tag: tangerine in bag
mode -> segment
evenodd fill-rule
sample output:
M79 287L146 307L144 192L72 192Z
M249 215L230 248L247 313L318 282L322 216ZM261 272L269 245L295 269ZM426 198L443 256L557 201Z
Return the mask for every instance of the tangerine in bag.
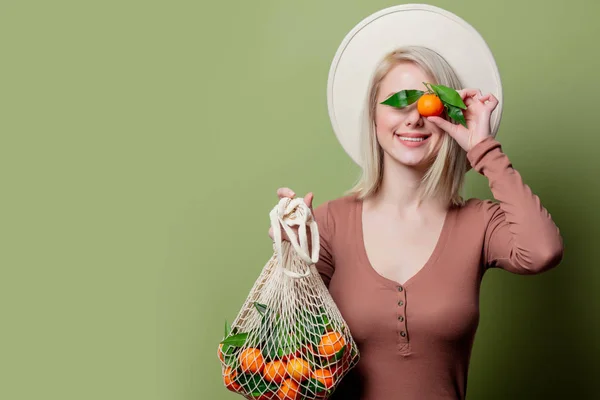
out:
M272 257L268 260L231 327L226 324L224 337L218 348L218 356L221 363L223 382L226 388L248 399L273 400L302 400L325 399L331 395L341 380L359 360L359 351L346 324L316 268L320 250L318 228L311 212L302 199L282 198L270 213L274 240ZM312 255L308 249L307 226L311 228ZM282 241L281 229L285 230L290 241ZM290 227L298 225L297 235Z

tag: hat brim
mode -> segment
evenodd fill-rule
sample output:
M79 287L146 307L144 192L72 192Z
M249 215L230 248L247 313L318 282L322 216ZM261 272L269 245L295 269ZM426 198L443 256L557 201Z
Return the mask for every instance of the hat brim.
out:
M464 87L480 89L483 94L491 93L500 101L491 116L491 134L496 136L502 114L502 87L499 71L493 55L484 39L471 25L456 15L438 7L424 4L404 4L383 9L369 16L356 25L344 38L337 51L331 65L328 78L327 91L328 110L333 129L343 148L358 165L362 165L360 146L361 115L366 104L367 91L373 73L377 64L385 55L399 47L406 46L424 46L440 54L455 70Z

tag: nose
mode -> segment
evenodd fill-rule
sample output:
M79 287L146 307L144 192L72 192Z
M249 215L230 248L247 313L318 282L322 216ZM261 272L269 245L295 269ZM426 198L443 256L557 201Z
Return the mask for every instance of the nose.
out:
M411 127L421 127L424 125L424 121L422 116L420 114L416 106L411 108L413 109L407 114L405 122L406 126Z

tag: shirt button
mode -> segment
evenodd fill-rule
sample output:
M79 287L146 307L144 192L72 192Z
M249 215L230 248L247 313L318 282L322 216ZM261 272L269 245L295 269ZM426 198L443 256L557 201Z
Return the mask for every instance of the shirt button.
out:
M398 291L401 292L403 291L403 287L402 286L398 286Z
M404 317L403 316L399 316L398 319L401 323L402 322L404 321Z
M400 334L403 338L404 337L406 336L406 333L403 331L401 331Z
M403 306L403 302L401 299L398 303L399 306Z

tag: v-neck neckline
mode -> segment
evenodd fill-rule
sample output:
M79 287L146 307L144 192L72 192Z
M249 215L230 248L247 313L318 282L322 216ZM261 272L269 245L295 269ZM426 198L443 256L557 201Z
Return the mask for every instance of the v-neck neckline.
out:
M394 288L411 286L418 278L424 274L435 264L446 244L456 218L457 206L450 206L445 216L441 231L435 246L429 257L423 266L403 283L398 282L382 275L373 267L368 257L364 240L363 215L363 200L355 199L357 205L355 208L355 220L357 225L359 254L371 275L372 275L379 281L385 285Z

